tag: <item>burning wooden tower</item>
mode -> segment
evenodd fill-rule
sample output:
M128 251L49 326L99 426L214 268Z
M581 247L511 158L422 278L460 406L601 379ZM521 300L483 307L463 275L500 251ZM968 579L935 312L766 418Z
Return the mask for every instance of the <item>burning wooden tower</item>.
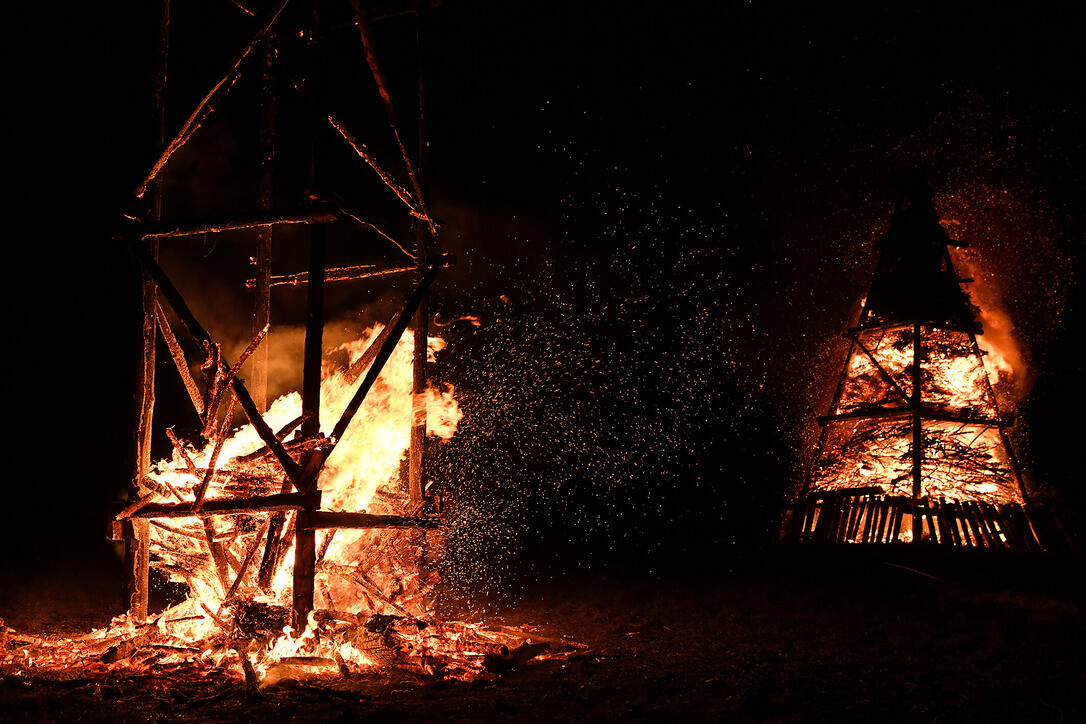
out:
M374 613L405 613L404 571L395 576L400 595L382 589L380 566L402 567L404 553L383 536L389 528L420 531L437 526L436 508L424 471L423 449L427 431L427 291L440 270L454 260L437 250L438 228L424 193L423 76L421 28L430 3L411 0L371 7L359 0L337 2L233 1L237 11L251 17L252 31L171 137L165 131L166 63L170 25L170 1L162 0L153 118L157 141L153 163L134 189L134 202L115 238L127 242L143 268L143 354L137 396L136 466L130 504L115 517L112 535L126 541L129 578L127 601L133 621L147 617L149 567L157 567L190 586L192 615L175 619L180 627L219 626L248 599L282 596L296 627L303 627L318 594L327 610L334 607L333 588L320 580L321 571L360 588L361 598ZM226 218L162 220L162 177L171 159L198 132L246 70L259 80L259 188L252 189L256 209ZM337 448L342 451L352 423L390 358L413 337L412 361L406 364L410 435L407 490L391 492L365 509L355 508L357 498L333 495L320 482ZM220 344L196 316L159 261L159 243L252 229L254 276L244 285L253 291L253 341L238 360L226 360ZM335 406L323 399L322 366L325 284L390 276L407 276L415 280L396 315L356 353L338 380L346 392ZM354 35L375 91L372 99L386 117L401 166L394 174L349 129L322 77L329 63L321 58L322 42L335 33L337 39ZM266 336L270 327L271 289L280 284L307 285L307 306L300 410L275 421L267 397L268 367ZM389 200L409 215L415 239L401 244L338 195L322 190L313 172L330 149L354 155L390 192ZM151 444L155 404L156 337L160 336L192 401L203 434L188 443L167 430L175 450L175 471L152 465ZM389 18L416 19L417 122L410 125L418 147L410 151L373 41L374 23ZM303 194L288 208L273 207L273 172L281 95L303 119L311 154ZM397 263L329 267L325 261L326 225L338 223L355 230L361 243L394 245L403 258ZM288 225L308 226L309 268L297 273L272 276L272 232ZM232 449L231 424L236 404L250 421L251 444ZM202 354L203 384L191 371L185 355ZM337 564L329 550L353 545ZM238 374L247 358L252 364L248 382ZM373 560L362 562L363 547L374 553ZM183 635L199 639L196 629Z
M809 475L785 525L786 538L803 541L874 543L923 542L950 546L1041 548L1026 513L1021 473L1005 428L1010 422L1000 413L977 338L982 332L977 311L961 285L971 280L958 277L948 247L953 244L939 223L929 186L919 172L910 173L887 232L879 242L880 257L856 327L849 329L850 349L827 415L818 419L821 429Z

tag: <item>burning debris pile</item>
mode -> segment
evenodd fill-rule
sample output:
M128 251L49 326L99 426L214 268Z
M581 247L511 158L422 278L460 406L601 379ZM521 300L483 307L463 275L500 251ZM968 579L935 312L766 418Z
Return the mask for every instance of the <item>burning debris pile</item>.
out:
M803 540L877 543L922 541L957 546L1039 548L1025 509L1025 492L1005 427L1009 422L998 409L995 388L1010 369L996 349L983 347L978 311L960 285L973 280L959 278L948 247L953 243L940 226L929 187L920 175L911 176L887 233L880 242L880 259L857 325L849 330L850 351L828 415L818 418L822 428L813 465L801 499L793 512L789 536Z
M205 429L212 437L199 447L171 435L175 448L171 459L158 461L140 484L140 496L118 516L123 520L142 514L148 519L150 566L189 590L185 599L143 623L126 613L106 628L78 638L47 639L3 629L0 665L12 672L91 675L123 672L129 675L221 669L244 678L249 688L283 678L325 674L340 676L390 666L420 674L467 680L493 675L512 662L544 653L551 646L523 631L434 620L432 608L436 572L431 565L440 548L440 530L413 528L329 528L316 534L315 606L302 627L292 627L293 554L300 510L212 513L221 504L281 494L284 475L251 423L230 433L231 403L221 424L209 413ZM412 333L403 333L363 404L321 470L317 484L325 510L371 514L390 522L420 515L399 483L399 464L408 446L412 408ZM382 344L384 328L378 324L361 338L338 349L349 354L350 368L337 370L327 359L321 386L322 408L335 420L351 399L355 380L374 359L365 352ZM330 429L311 439L300 435L301 397L294 392L278 398L263 417L292 454L328 444ZM454 434L461 415L451 387L427 389L426 399L430 433L446 440ZM443 346L442 340L431 336L427 350L431 359ZM208 384L209 400L222 384Z
M193 595L180 614L201 616L208 600L228 601L247 591L260 591L266 603L290 606L291 567L297 512L289 510L260 515L150 518L150 552L158 560L153 564L176 582L187 584ZM412 335L404 333L358 413L334 446L317 479L323 510L407 517L419 515L399 485L399 463L408 446L412 405L411 384ZM437 532L411 532L400 529L331 529L317 534L317 597L327 608L366 609L378 613L419 616L426 612L434 574L424 574L418 565L423 535L431 538L430 547L436 546ZM284 494L282 469L250 423L197 449L176 439L173 458L156 463L144 481L144 495L125 512L132 515L156 503L203 501L205 508L214 509L214 501ZM292 456L330 444L332 432L326 422L318 436L301 435L302 405L301 396L293 392L274 401L263 417ZM353 367L346 370L330 370L326 363L321 388L321 408L330 419L337 419L350 401L362 356L382 336L380 325L356 342L344 345ZM429 432L445 440L454 435L460 414L451 386L442 391L429 387L426 397ZM431 359L444 343L430 337L428 353Z

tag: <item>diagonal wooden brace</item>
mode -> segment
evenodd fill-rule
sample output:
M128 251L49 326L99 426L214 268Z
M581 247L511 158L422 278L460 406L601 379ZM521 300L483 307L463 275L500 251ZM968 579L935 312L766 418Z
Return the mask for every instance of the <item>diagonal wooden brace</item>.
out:
M132 241L130 247L173 310L196 341L201 344L214 344L210 335L195 317L180 293L159 265L138 242ZM272 451L295 487L301 492L302 472L300 468L276 437L274 432L263 418L245 385L236 375L229 380L238 401L261 438Z

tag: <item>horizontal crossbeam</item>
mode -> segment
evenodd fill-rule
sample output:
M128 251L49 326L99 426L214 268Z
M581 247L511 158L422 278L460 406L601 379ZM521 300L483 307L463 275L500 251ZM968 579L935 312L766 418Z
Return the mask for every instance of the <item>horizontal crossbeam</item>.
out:
M315 511L308 516L308 522L302 527L315 529L342 528L366 529L371 528L437 528L440 523L438 516L409 517L392 515L381 515L352 512L324 511Z
M194 503L182 503L176 504L154 503L145 505L129 517L138 518L180 517L251 513L258 512L294 510L319 505L319 490L316 494L288 493L237 499L204 500L199 510L195 509Z
M272 210L219 218L172 221L141 225L122 235L125 239L133 233L144 239L177 238L279 225L327 223L339 220L336 214L329 206L314 209Z
M900 407L871 410L858 410L846 413L817 417L819 425L826 425L838 422L871 419L890 419L910 416L915 410L912 405ZM973 425L1000 426L1008 423L999 419L980 416L955 414L922 406L919 410L922 420L952 422Z

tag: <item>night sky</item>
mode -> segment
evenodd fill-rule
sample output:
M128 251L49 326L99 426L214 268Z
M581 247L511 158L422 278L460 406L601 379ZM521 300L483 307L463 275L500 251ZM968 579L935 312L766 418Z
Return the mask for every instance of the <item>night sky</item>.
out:
M1083 240L1083 52L1070 11L1027 6L870 5L864 9L796 8L784 3L580 2L514 3L450 0L430 14L425 37L430 198L443 227L441 245L461 258L435 285L432 310L443 319L477 314L483 325L452 324L433 376L457 386L465 414L458 437L433 451L433 473L459 501L448 572L454 577L616 564L651 567L694 545L769 542L783 498L801 472L813 417L822 412L843 360L840 334L852 320L874 269L874 242L889 222L897 179L913 165L926 169L940 211L966 242L978 284L1012 321L1028 368L1020 389L1018 439L1033 480L1080 526L1083 489L1067 453L1082 402L1082 364L1071 352L1083 324L1077 270ZM7 472L3 564L63 565L88 551L108 551L104 526L129 476L139 313L135 264L109 233L152 157L150 95L156 4L132 1L59 10L15 24L20 50L8 101L8 269ZM219 114L166 168L165 217L183 218L245 210L255 205L256 86L248 76L223 100ZM249 300L241 286L251 235L170 242L162 260L207 326L230 346L243 343ZM253 25L227 0L175 2L167 130L175 130ZM326 3L322 93L389 167L399 170L376 91L362 63L358 38L335 3ZM336 137L318 137L320 187L338 191L406 239L407 228L395 201ZM276 195L281 207L299 205L310 138L295 96L283 88ZM409 17L376 24L378 47L404 124L414 122L414 32ZM403 284L329 289L330 339L387 317ZM305 292L275 291L272 344L284 354L298 346ZM336 227L330 233L330 260L348 263L396 260L392 247ZM303 270L306 237L296 231L277 236L274 274ZM185 426L183 393L170 367L159 366L161 415ZM284 38L281 61L306 57L300 40ZM306 16L301 3L282 17L293 28Z

